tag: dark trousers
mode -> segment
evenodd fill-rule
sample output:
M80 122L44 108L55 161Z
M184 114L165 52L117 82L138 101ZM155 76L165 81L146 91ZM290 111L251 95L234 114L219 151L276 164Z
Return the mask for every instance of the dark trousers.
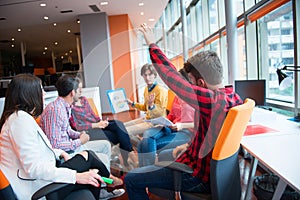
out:
M122 121L116 120L109 120L109 125L105 128L104 129L98 128L89 129L88 132L91 141L94 140L108 140L115 145L120 143L120 149L122 157L124 161L124 164L127 165L128 153L133 150L128 133Z
M77 153L74 157L58 166L59 167L63 167L75 170L80 173L83 172L87 171L90 169L97 169L99 170L98 174L101 176L105 177L109 177L110 175L109 171L107 169L104 164L100 161L95 153L91 151L87 151L88 153L88 160L85 159L82 155L78 154ZM58 191L60 197L65 197L73 191L82 189L86 189L90 190L95 198L95 199L99 199L100 189L100 187L95 187L91 185L85 184L87 185L81 184L69 184L68 186Z

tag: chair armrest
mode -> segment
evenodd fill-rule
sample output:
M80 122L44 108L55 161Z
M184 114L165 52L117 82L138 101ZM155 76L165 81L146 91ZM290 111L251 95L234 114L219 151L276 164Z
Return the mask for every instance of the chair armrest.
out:
M162 162L157 162L155 165L157 166L164 167L174 170L187 173L191 174L193 173L193 169L192 169L188 166L185 164L177 162L171 161L160 161Z
M33 200L37 200L49 194L65 187L70 184L66 183L52 183L50 184L49 184L41 188L33 194L31 199Z

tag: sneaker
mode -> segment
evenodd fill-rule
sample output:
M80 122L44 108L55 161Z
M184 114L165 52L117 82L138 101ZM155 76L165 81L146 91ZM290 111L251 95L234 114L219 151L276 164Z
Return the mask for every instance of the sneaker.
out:
M118 197L124 194L125 192L125 190L123 189L116 189L111 192L106 191L108 190L102 189L101 189L100 193L99 200L106 200Z

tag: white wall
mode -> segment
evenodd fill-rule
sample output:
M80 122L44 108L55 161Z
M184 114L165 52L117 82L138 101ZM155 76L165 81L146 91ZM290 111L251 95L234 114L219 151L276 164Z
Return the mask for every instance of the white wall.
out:
M83 88L82 91L82 95L88 98L92 98L94 101L96 107L101 118L101 104L99 92L99 87L90 87L88 88ZM58 95L57 91L49 91L51 92L46 92L46 96L43 98L45 99L44 102L45 106L56 99L58 96ZM1 98L0 99L0 116L2 116L2 113L4 108L4 104L5 98L3 97Z
M101 110L101 104L99 92L99 87L90 87L88 88L82 88L82 96L84 96L88 98L92 98L98 111L100 118L102 113Z

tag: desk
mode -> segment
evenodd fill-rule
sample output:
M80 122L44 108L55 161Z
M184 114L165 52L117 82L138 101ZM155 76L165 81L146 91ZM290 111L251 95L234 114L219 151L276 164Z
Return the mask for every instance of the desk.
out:
M278 132L267 133L249 136L244 136L242 139L241 144L253 157L251 164L250 174L249 175L245 199L248 199L249 194L251 191L255 173L258 162L260 162L269 169L280 178L275 192L273 196L274 200L280 199L281 196L287 184L288 184L297 191L300 192L300 161L299 157L300 147L300 124L287 120L287 117L279 115L271 120L267 118L261 120L259 124L270 127L277 130Z

